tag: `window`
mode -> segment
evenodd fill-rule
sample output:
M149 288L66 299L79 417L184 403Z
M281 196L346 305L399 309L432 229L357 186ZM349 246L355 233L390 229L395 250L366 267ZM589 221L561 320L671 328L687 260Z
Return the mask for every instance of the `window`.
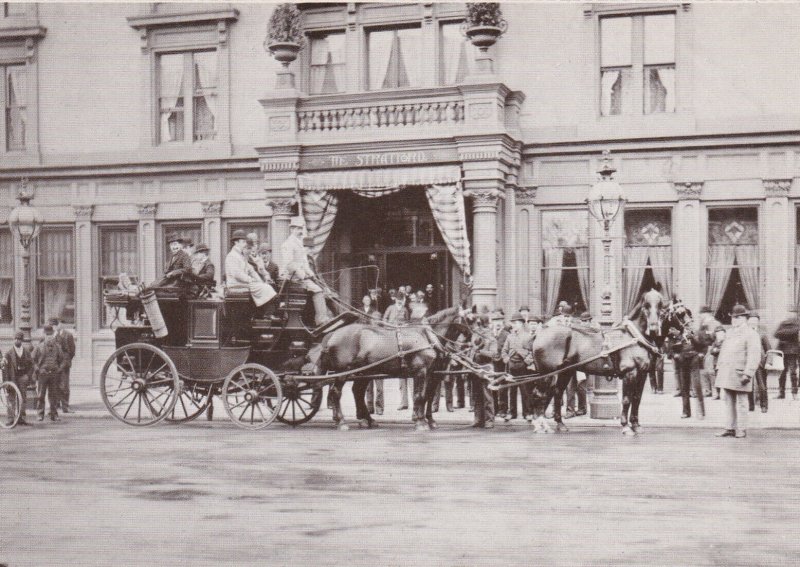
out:
M58 317L64 324L75 325L75 295L73 237L73 230L69 228L52 228L48 227L42 230L37 241L38 250L37 291L37 309L39 326L43 325L52 317Z
M441 83L445 85L452 85L462 83L471 72L477 49L471 43L461 32L462 22L446 23L441 25L440 42L440 58Z
M13 235L7 226L0 229L0 325L10 325L13 321L13 292L14 270L14 260L15 256Z
M0 66L0 73L3 77L3 83L0 92L4 107L2 128L4 132L5 151L17 151L25 149L26 141L26 125L27 121L26 104L27 85L25 64Z
M600 52L601 116L675 112L675 13L649 15L604 17L600 19Z
M577 314L588 309L590 284L589 273L588 216L585 211L542 211L542 245L543 249L542 302L545 318L553 315L559 302L566 301L573 307L573 313Z
M138 237L137 226L132 225L128 226L108 226L99 228L99 258L100 320L100 327L108 327L114 318L113 312L105 307L102 295L104 290L117 288L122 274L130 278L133 283L138 283ZM124 314L120 314L120 318L124 318Z
M217 72L217 51L204 51L160 54L158 58L158 97L160 113L159 128L159 138L162 143L213 140L216 134L218 73Z
M315 35L310 38L309 93L314 94L328 94L344 92L346 84L345 71L345 32L332 32L322 35Z
M177 233L186 238L191 238L196 246L203 241L202 226L202 222L196 222L192 223L168 224L162 224L162 239L163 245L160 265L157 268L157 273L161 276L163 269L171 255L169 245L166 241L167 236L172 233Z
M26 16L28 11L28 3L14 2L3 2L2 5L2 17L11 17Z
M624 255L623 278L623 313L630 313L642 294L650 289L658 289L666 299L671 297L672 289L671 210L647 209L649 210L629 210L625 212L625 233L626 237Z
M735 304L740 303L752 309L759 309L759 271L758 212L757 208L722 208L708 210L708 245L706 301L719 320L726 323L730 321L729 314Z
M228 224L227 238L224 244L223 250L227 252L230 247L230 238L234 231L239 230L243 230L246 234L255 233L258 235L259 243L271 243L270 230L269 223L257 222L249 222L243 221L241 222L233 222Z
M372 31L368 33L368 73L370 90L399 88L417 86L419 82L419 71L423 57L420 26L396 29Z

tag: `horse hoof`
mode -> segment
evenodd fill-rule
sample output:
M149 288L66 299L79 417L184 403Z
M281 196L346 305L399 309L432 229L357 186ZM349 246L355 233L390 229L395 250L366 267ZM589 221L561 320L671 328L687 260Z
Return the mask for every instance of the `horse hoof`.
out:
M415 427L415 431L418 432L424 432L429 431L429 427L426 424L422 423L417 423Z
M438 425L435 421L431 420L428 425L430 430L433 430L438 429Z
M341 423L336 425L336 427L338 431L349 431L350 427L345 423Z
M635 430L634 430L630 427L624 427L622 431L622 434L626 436L636 436L637 434Z
M641 426L637 424L635 425L631 425L631 429L637 434L642 432L643 430L642 426Z
M559 433L564 433L569 432L569 428L563 424L557 424L555 430Z

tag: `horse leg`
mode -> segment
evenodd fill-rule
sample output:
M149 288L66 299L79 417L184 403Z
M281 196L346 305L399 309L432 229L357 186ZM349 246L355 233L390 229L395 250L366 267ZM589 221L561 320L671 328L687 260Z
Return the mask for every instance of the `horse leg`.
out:
M633 372L627 372L622 377L623 392L622 403L622 410L620 416L620 420L623 435L636 435L635 430L630 426L628 418L631 406L634 396L633 392L635 388L634 384L635 378Z
M329 399L332 403L333 417L334 422L338 430L343 431L349 430L349 426L345 423L343 413L341 407L341 394L344 382L340 379L334 381L329 390Z
M556 382L554 394L554 410L553 415L556 425L555 430L558 432L567 432L568 429L563 422L561 411L561 406L564 393L575 372L566 372L558 375Z
M630 425L634 432L638 433L641 431L641 427L639 423L639 408L642 397L645 384L647 380L647 374L643 371L637 371L634 387L633 403L632 404L630 418Z
M357 379L353 382L352 389L356 407L356 415L361 425L370 428L374 427L374 422L366 406L365 398L365 394L370 381Z
M425 401L424 396L425 382L424 377L418 373L413 376L413 419L416 431L425 431L429 429L425 421Z
M442 384L442 379L433 377L432 378L427 372L424 379L423 405L425 410L425 418L430 429L436 429L437 425L433 417L433 402L436 396L440 395L440 388Z

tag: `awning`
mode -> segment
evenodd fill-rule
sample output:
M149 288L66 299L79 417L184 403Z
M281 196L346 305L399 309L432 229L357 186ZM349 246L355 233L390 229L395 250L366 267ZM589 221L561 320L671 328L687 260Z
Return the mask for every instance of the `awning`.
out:
M298 175L298 190L305 191L353 190L360 191L393 189L412 186L427 186L459 183L461 179L461 171L458 165L447 165L445 166L422 166L394 168L362 169L356 169L333 171L315 172Z

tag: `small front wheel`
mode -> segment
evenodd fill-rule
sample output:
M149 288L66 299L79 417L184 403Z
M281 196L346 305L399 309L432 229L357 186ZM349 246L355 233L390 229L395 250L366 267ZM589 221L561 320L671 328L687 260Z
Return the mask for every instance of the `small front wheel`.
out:
M259 429L269 426L276 418L283 399L281 384L276 375L269 369L259 364L251 363L246 363L234 369L224 381L221 396L226 413L235 424L245 429Z
M0 386L0 428L10 429L16 426L20 418L22 411L22 396L18 387L12 382L3 382Z

